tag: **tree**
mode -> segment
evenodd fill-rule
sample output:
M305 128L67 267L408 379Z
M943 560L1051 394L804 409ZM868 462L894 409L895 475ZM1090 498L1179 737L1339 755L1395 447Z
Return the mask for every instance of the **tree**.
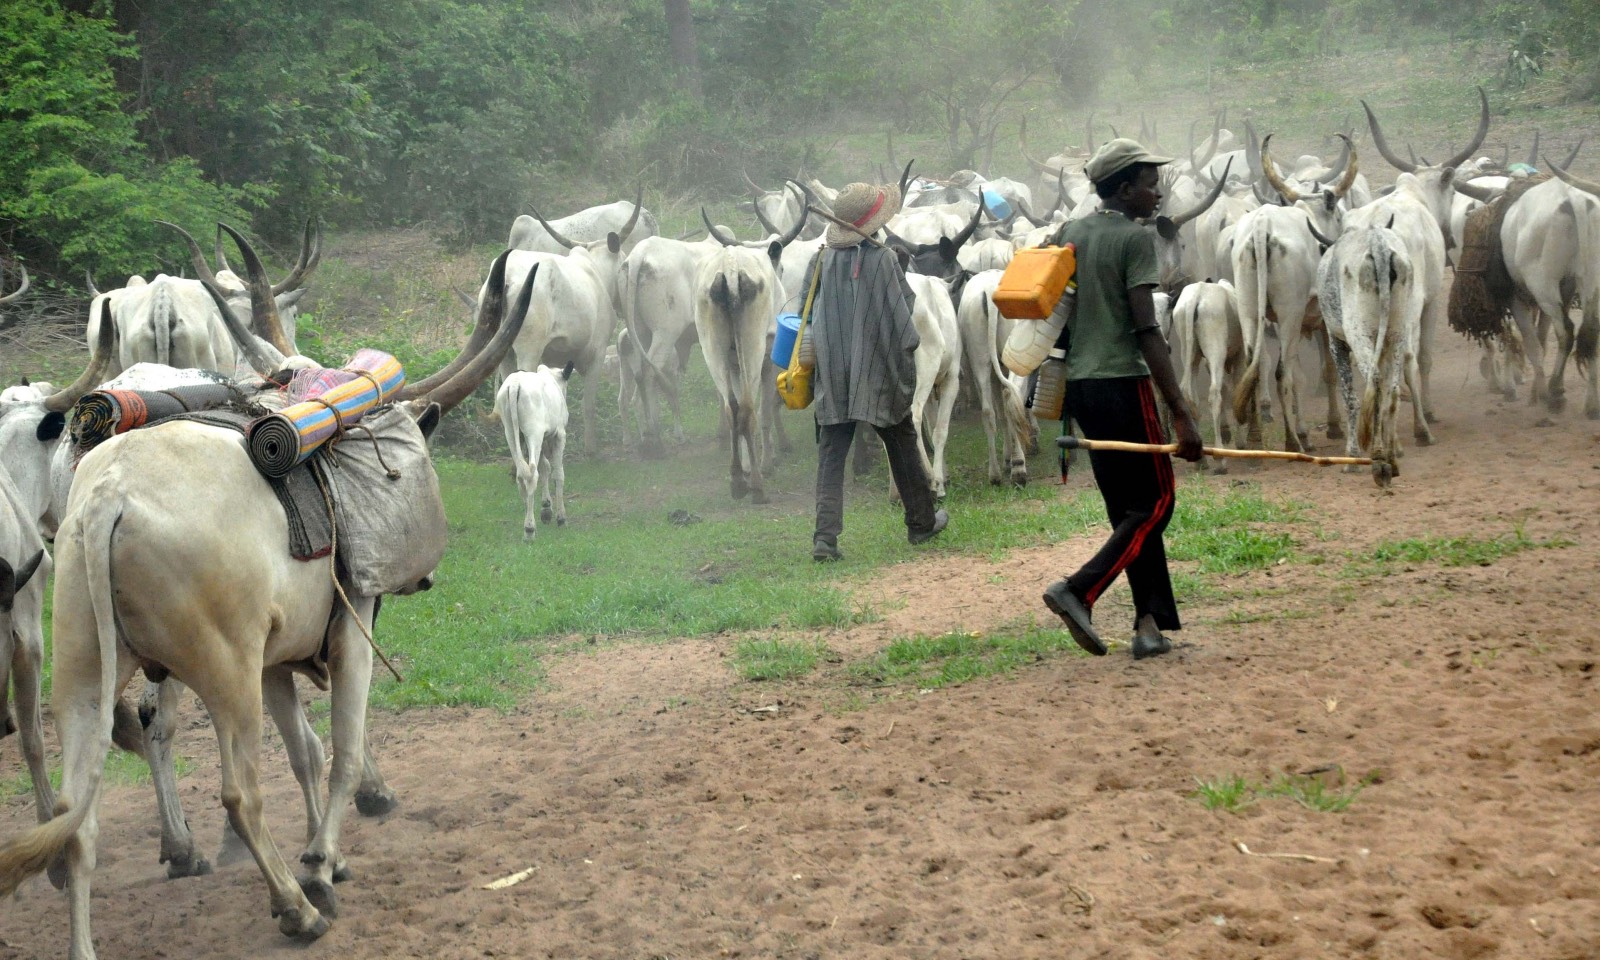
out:
M677 69L679 87L697 99L702 95L702 89L696 30L688 0L663 0L672 57Z

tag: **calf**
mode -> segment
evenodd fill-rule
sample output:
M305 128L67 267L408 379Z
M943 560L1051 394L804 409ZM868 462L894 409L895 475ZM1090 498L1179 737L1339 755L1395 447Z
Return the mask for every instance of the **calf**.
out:
M576 365L569 361L559 372L541 364L536 371L517 371L506 377L496 394L494 412L501 419L513 460L517 481L525 502L524 537L529 540L535 539L538 520L564 525L566 521L564 498L564 452L569 414L566 399L566 387Z

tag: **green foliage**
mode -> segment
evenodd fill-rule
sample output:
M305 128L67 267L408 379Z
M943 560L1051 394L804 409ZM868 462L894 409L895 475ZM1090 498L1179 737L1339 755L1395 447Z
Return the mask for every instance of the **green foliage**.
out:
M1196 778L1197 788L1191 795L1209 810L1223 810L1227 812L1235 812L1255 802L1256 798L1256 789L1241 775L1236 774L1211 781L1207 781Z
M875 657L855 668L857 675L874 684L912 683L921 689L958 685L981 677L1008 673L1023 665L1062 653L1086 655L1065 631L1055 628L1041 629L1030 621L991 633L958 631L935 636L918 635L895 639Z
M121 275L149 269L150 250L168 239L152 221L157 217L194 224L220 219L246 220L242 204L261 200L262 193L233 190L205 182L193 162L183 158L164 164L151 163L137 135L134 116L125 112L113 80L113 62L134 55L132 46L108 21L66 13L47 0L18 0L0 7L0 115L0 231L23 227L13 244L25 258L53 267L90 268Z
M748 681L773 681L787 679L810 673L821 659L829 654L827 646L819 641L789 641L778 639L743 639L736 644L733 655L734 667L742 678Z

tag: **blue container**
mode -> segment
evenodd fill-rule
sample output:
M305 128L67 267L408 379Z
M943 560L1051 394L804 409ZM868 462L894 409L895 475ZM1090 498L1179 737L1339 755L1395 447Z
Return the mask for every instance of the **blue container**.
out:
M794 348L797 341L801 324L801 317L798 313L786 312L777 316L777 332L771 354L771 361L780 368L787 369L790 364Z
M1002 195L985 188L982 192L984 200L988 210L996 219L1003 220L1011 216L1012 208L1009 202Z

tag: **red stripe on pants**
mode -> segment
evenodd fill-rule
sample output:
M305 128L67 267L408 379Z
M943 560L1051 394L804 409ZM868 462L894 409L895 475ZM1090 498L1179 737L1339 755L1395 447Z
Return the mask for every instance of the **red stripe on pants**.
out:
M1161 523L1171 506L1175 493L1175 481L1169 454L1150 454L1154 462L1160 496L1149 518L1137 528L1127 547L1104 577L1085 594L1084 602L1091 607L1122 571L1138 557L1150 532ZM1146 379L1137 385L1146 434L1145 442L1160 443L1165 441L1150 381Z

